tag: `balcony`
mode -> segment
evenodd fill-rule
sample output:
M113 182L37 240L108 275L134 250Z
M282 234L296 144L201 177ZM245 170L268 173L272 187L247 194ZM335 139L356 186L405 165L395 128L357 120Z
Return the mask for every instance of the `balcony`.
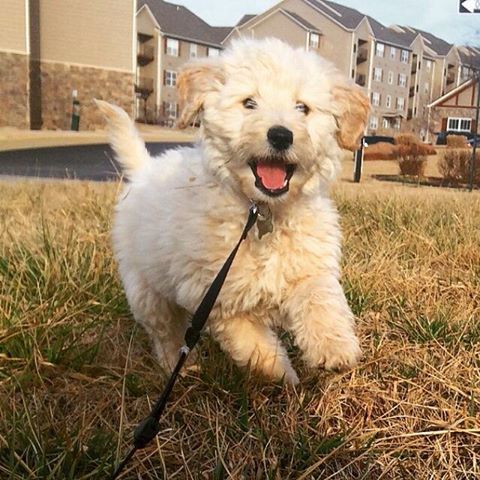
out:
M366 75L362 74L357 74L356 77L356 81L355 79L356 84L360 85L361 86L365 86L366 82Z
M413 85L411 88L410 86L409 93L409 97L413 97L415 93L415 88Z
M143 97L147 97L153 92L154 88L154 83L153 78L143 77L139 77L135 85L135 92L140 94Z
M453 72L449 72L447 75L446 81L447 85L449 85L455 82L455 72L451 71Z
M410 107L408 110L407 119L408 120L412 119L413 117L413 111Z
M366 61L368 57L368 50L365 48L359 48L358 51L356 59L356 64L358 65Z
M153 46L144 44L140 44L138 48L137 55L137 61L140 66L144 66L148 64L154 60L155 56L155 50Z

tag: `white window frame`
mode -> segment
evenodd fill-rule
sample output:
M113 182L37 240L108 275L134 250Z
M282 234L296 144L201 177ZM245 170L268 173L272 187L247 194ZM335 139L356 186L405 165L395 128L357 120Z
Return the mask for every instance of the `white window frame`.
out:
M401 63L409 63L409 52L407 50L403 50L402 48L400 58Z
M376 81L381 82L382 80L383 75L383 71L381 67L374 67L373 77L374 81Z
M309 47L314 49L318 49L320 44L320 36L319 34L314 32L310 32L309 35Z
M383 118L382 122L382 126L385 130L386 129L390 128L390 123L387 118Z
M392 99L391 95L387 95L386 98L386 108L389 109L391 108Z
M398 85L402 87L406 87L407 85L407 75L402 73L400 73L398 79Z
M177 103L173 102L164 102L164 112L166 117L169 118L173 119L177 118L178 112L178 107Z
M424 85L424 93L427 94L429 93L430 89L429 81L428 83L427 81Z
M172 70L165 70L165 86L171 87L175 87L176 86L177 76L177 72Z
M207 54L208 57L215 57L219 56L220 52L220 49L212 47L208 47Z
M170 56L177 57L179 56L179 40L171 38L167 38L166 41L166 54Z
M391 46L390 49L390 58L394 60L396 58L396 54L397 50L395 47Z
M425 60L426 64L426 67L427 71L431 71L432 67L432 61L430 60Z
M198 56L198 45L194 43L190 43L189 52L189 58L197 58Z
M472 124L472 120L471 118L459 117L448 117L447 124L447 131L452 131L463 132L467 133L471 132ZM458 127L454 128L451 124L455 122L457 122ZM468 124L468 130L466 125L463 129L461 124Z
M375 51L375 55L383 58L385 55L385 44L381 43L382 42L377 42L376 44Z
M397 97L396 106L397 110L399 110L404 111L405 107L405 98L403 97Z
M401 126L401 121L400 117L397 117L395 122L394 127L396 130L400 130Z
M393 71L389 71L388 74L388 84L392 85L394 81L394 73Z
M379 129L378 128L378 117L374 116L371 116L370 119L369 124L369 128L373 130Z
M372 96L371 103L372 101L372 106L379 106L380 104L380 100L381 96L379 92L372 92Z

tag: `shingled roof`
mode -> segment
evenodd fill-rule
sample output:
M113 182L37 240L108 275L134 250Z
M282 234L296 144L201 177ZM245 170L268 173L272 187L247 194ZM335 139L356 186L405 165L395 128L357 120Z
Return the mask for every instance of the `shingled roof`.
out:
M453 45L438 37L430 33L413 27L408 27L421 35L426 41L426 45L430 48L436 53L443 56L448 54Z
M288 10L281 10L291 17L297 22L304 28L309 31L316 32L320 33L320 30L302 17L296 13Z
M365 15L357 10L337 3L325 0L320 1L314 0L308 0L311 4L331 18L332 18L349 30L355 29L363 19Z
M243 16L236 25L238 27L242 25L250 20L256 16L255 14L247 14Z
M412 41L409 36L404 35L400 32L394 29L395 28L386 27L372 17L368 16L367 17L376 39L381 41L387 43L403 47L409 49Z
M138 9L147 4L163 33L172 37L195 41L201 43L218 47L222 47L221 43L231 30L231 27L215 27L211 26L184 6L169 3L162 0L138 0Z
M458 46L457 49L459 56L461 60L462 64L470 66L480 70L480 48L476 48L467 46Z

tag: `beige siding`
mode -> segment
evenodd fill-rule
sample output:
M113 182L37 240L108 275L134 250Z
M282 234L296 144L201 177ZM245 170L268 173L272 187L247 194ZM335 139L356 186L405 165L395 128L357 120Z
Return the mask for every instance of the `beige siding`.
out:
M41 46L40 53L42 60L84 65L113 69L123 70L133 72L134 68L133 56L134 0L63 0L41 0L40 5L41 33Z
M26 20L28 12L26 12L26 0L1 0L0 11L0 51L11 51L19 53L28 53L26 25Z
M273 37L288 41L289 44L295 47L306 47L307 32L304 29L283 13L279 11L277 11L262 22L254 26L252 29L254 33L254 38L261 39L259 38Z

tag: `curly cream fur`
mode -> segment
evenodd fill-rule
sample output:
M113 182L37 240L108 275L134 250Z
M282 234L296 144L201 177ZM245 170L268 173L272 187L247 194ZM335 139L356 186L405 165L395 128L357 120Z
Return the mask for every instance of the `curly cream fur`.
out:
M111 125L113 146L130 179L118 203L113 233L114 247L126 293L135 318L144 326L153 339L156 353L162 365L168 369L175 363L190 314L195 310L209 285L239 237L246 219L250 199L267 203L273 215L273 232L260 238L254 228L240 249L209 321L210 332L239 366L249 366L268 377L298 383L298 378L274 329L280 326L292 332L310 367L342 368L354 366L361 354L354 331L354 320L339 282L340 234L336 209L327 195L327 184L335 177L343 147L353 148L363 130L368 112L368 102L362 93L344 79L332 65L315 54L293 49L276 39L259 41L239 41L217 58L193 62L184 69L179 80L180 94L185 104L181 124L186 127L197 115L201 117L201 142L193 148L179 148L152 159L144 150L127 117L115 107L99 102ZM288 193L273 199L255 188L253 175L247 161L271 153L265 134L272 125L282 125L293 131L294 143L287 153L288 161L297 165ZM253 96L259 105L256 110L245 109L241 101ZM298 100L311 107L308 116L294 108Z

